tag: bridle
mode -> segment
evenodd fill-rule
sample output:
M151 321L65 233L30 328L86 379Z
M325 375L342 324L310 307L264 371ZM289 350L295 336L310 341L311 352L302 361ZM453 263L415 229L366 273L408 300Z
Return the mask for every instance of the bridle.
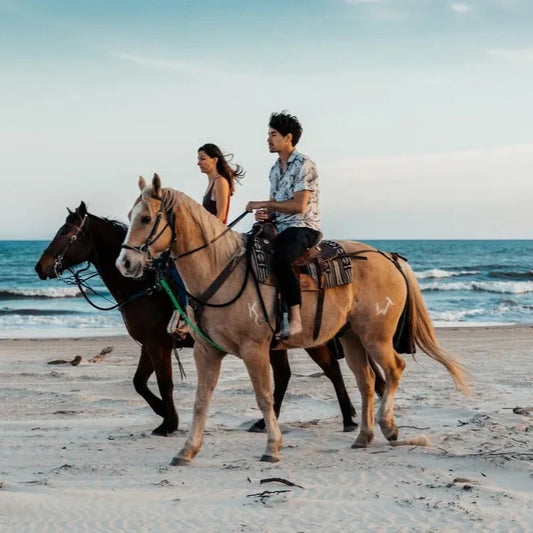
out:
M151 198L160 201L160 207L156 215L156 220L149 234L143 244L136 246L123 243L120 248L134 251L143 254L147 254L149 264L153 259L150 253L149 249L161 236L168 226L170 228L173 236L167 249L170 249L176 238L174 219L174 215L170 208L165 211L164 198L151 193ZM211 245L225 235L235 225L246 216L249 212L245 211L227 226L225 230L207 243L176 256L172 256L173 261L174 260L191 255ZM165 225L157 235L156 234L163 215L165 215L166 221ZM142 200L142 195L140 195L133 207Z
M169 245L169 249L176 238L174 223L171 223L170 219L173 219L173 215L169 210L165 210L165 203L163 197L151 194L151 198L160 201L160 207L156 215L156 220L149 234L144 242L139 246L134 246L124 243L121 246L122 249L131 250L143 254L147 254L148 261L152 262L152 257L150 253L149 247L153 245L162 235L167 228L170 227L172 234L172 238ZM165 214L165 226L157 233L160 224L163 217ZM142 200L142 195L140 195L134 206Z
M76 231L69 239L69 240L61 252L54 257L54 264L53 268L54 272L59 279L61 276L61 269L63 265L63 260L66 254L71 247L82 238L86 235L85 228L88 223L88 214L85 214L81 220L81 224L77 227ZM69 225L76 227L75 225L69 223Z

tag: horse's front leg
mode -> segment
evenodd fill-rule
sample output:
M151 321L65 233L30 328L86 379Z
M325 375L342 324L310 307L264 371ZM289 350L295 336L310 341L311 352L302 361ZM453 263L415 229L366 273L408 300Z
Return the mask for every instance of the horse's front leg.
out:
M263 415L267 432L267 444L265 452L261 458L262 461L271 462L279 462L279 451L281 447L281 434L273 406L273 400L270 375L269 360L269 353L268 348L255 345L246 346L242 351L242 358L247 368L255 393L257 403Z
M188 437L183 447L177 455L171 460L171 465L186 465L196 456L200 449L202 442L206 419L210 401L219 377L222 359L224 354L212 347L196 341L193 352L197 373L197 387L192 419Z

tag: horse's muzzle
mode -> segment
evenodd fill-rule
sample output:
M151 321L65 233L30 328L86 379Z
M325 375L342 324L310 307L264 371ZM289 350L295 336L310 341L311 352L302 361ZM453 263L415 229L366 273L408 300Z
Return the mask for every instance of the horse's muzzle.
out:
M47 261L47 257L43 256L36 264L34 268L37 274L41 280L51 279L53 278L57 278L57 274L53 267L54 263L53 259Z
M143 276L144 271L142 262L138 253L133 255L126 250L122 250L117 259L115 264L120 273L125 277L135 278L139 278Z

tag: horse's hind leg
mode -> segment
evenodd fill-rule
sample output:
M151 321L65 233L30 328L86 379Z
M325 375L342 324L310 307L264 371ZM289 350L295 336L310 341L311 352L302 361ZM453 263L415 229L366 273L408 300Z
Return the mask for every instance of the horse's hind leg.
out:
M291 375L291 371L289 363L287 350L271 350L269 354L270 362L273 371L274 385L274 395L273 393L274 402L273 406L276 417L278 418L283 400ZM253 432L263 432L266 426L263 418L252 425L248 431Z
M352 447L358 448L366 446L371 443L374 437L374 399L375 375L369 363L367 354L359 338L352 330L348 330L343 335L341 340L345 353L347 364L354 374L360 393L362 402L361 411L361 424L360 431Z
M385 374L385 388L377 415L377 419L383 434L387 440L392 441L397 440L398 436L398 429L394 421L394 402L397 389L399 385L401 376L405 367L405 362L395 351L392 346L392 339L387 341L371 342L364 344L371 358L375 360L381 367Z
M354 431L357 426L352 417L356 414L355 409L352 404L349 396L346 390L344 381L338 361L330 352L326 345L322 345L314 348L307 348L306 351L311 357L320 367L333 384L342 414L344 431L347 432Z
M171 348L166 345L159 345L150 347L150 351L156 375L158 386L161 396L163 408L163 423L152 431L152 434L157 435L167 436L177 430L179 421L178 416L173 399L173 387L171 353Z
M393 355L394 364L391 365L389 369L385 369L387 383L378 412L378 422L381 428L383 435L390 441L394 441L398 439L398 428L394 421L394 402L397 389L399 385L401 376L405 367L405 361L391 348Z
M175 466L188 464L197 454L201 447L207 414L210 402L219 377L222 359L224 354L213 348L197 342L194 347L193 353L197 372L197 381L196 394L191 425L189 431L188 437L183 447L175 457L171 460L171 465Z

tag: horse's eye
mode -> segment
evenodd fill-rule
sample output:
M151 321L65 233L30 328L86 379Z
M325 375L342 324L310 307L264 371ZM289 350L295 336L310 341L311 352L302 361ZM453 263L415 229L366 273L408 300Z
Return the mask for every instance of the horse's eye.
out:
M68 234L68 228L65 226L63 226L59 231L59 235L63 236Z
M141 223L144 224L149 224L151 221L151 217L149 216L142 216L141 219Z

